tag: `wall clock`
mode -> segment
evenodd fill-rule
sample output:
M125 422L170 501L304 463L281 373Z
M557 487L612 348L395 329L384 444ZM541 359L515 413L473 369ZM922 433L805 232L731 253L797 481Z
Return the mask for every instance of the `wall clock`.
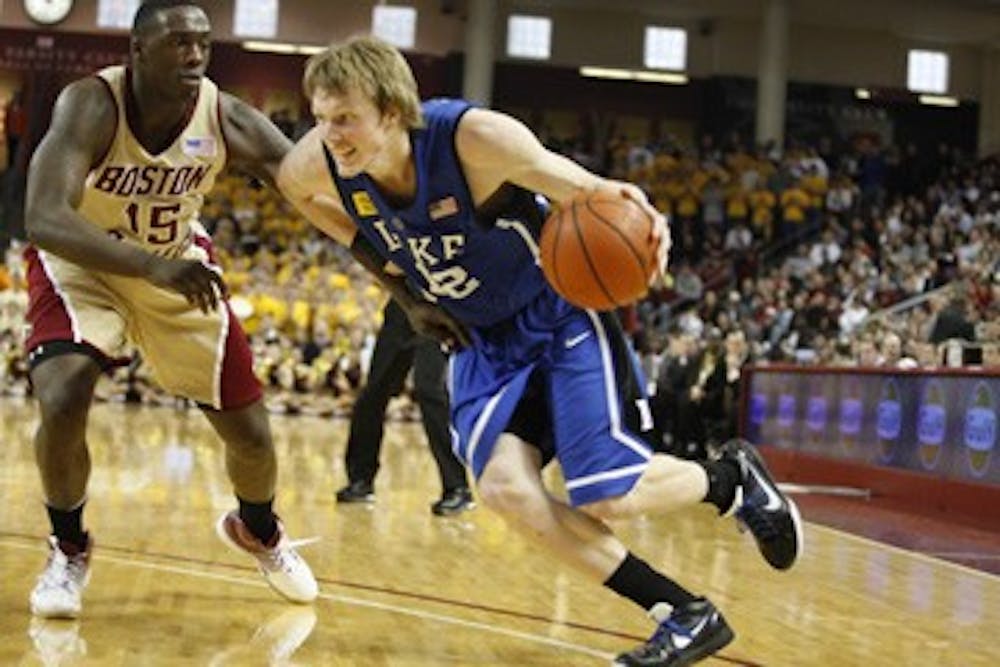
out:
M24 9L29 18L37 23L45 25L53 25L65 19L73 8L73 0L23 0Z

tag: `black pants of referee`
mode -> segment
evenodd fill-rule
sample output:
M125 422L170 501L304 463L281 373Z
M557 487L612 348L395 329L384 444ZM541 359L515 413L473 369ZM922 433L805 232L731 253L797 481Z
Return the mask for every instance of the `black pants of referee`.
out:
M437 342L416 334L402 308L391 299L385 308L383 325L378 333L367 380L354 405L345 460L349 481L372 483L378 469L384 430L384 420L388 401L402 390L407 373L413 368L415 398L419 406L424 429L441 478L443 493L468 486L464 467L452 451L449 424L448 403L445 380L447 358Z

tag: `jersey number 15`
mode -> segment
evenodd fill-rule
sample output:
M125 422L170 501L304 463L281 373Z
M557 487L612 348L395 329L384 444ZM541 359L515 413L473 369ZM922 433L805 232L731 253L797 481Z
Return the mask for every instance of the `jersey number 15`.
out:
M179 214L181 207L181 203L165 204L151 204L147 206L142 206L134 202L127 205L126 212L129 219L130 230L139 238L152 245L167 245L172 243L176 240L178 233ZM149 221L145 226L145 234L143 235L143 221Z

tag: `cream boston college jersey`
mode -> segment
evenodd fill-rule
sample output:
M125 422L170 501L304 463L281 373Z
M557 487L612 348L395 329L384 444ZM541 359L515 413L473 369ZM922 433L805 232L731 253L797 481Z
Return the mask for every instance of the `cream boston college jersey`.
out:
M135 137L129 125L125 102L127 79L125 66L103 68L97 75L106 82L115 99L117 119L113 142L102 162L87 176L80 212L88 220L116 237L140 244L147 250L163 256L178 256L190 243L192 225L200 227L198 219L204 196L213 186L216 176L226 162L226 148L220 124L219 91L213 82L203 77L195 107L182 131L166 149L155 155L150 154Z

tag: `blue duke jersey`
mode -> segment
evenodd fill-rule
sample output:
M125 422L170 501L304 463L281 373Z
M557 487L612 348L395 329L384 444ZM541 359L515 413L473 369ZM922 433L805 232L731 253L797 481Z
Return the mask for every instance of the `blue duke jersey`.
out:
M540 449L545 458L558 458L572 504L583 504L626 493L645 470L652 451L646 440L653 430L642 378L614 315L581 310L562 299L548 285L539 267L537 242L546 211L545 203L523 189L506 184L476 208L455 149L455 130L470 104L459 100L435 100L423 104L425 127L410 133L418 185L414 202L396 209L366 174L340 179L332 156L326 151L328 165L344 206L368 241L387 259L403 269L412 285L470 327L473 344L454 353L448 366L453 446L477 478L485 467L502 432L510 432Z
M411 139L417 174L417 192L414 201L404 208L396 208L385 200L367 174L341 180L328 153L327 159L345 207L369 242L406 273L413 285L431 300L438 302L457 318L473 326L488 326L508 318L532 300L546 285L538 263L537 240L545 213L543 202L536 202L532 194L515 188L500 193L477 211L461 170L454 146L455 128L471 104L458 100L432 100L423 104L425 128L412 132Z

